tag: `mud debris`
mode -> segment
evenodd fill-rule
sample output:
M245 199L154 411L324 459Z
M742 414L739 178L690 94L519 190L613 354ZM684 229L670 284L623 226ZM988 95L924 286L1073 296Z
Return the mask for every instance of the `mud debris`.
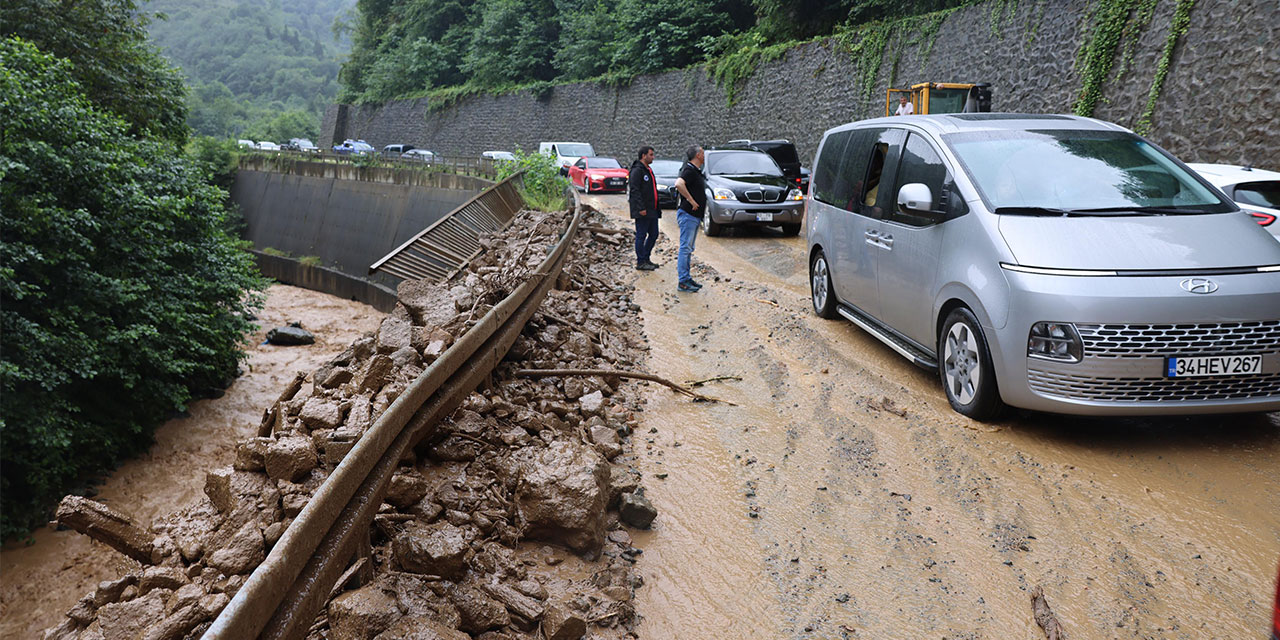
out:
M597 639L627 638L635 621L633 590L643 582L632 567L637 554L615 511L624 496L642 495L629 439L641 403L638 384L611 376L515 378L515 369L624 369L644 362L644 344L629 287L620 283L630 260L604 234L581 232L558 283L498 369L431 438L402 460L371 531L373 578L361 585L353 572L312 626L308 638ZM379 328L307 376L296 378L264 414L259 436L238 442L234 465L208 472L203 499L138 531L138 569L86 596L46 638L199 638L358 439L431 363L541 263L563 230L565 214L525 211L505 230L480 239L485 251L448 283L404 282L399 289L400 303ZM588 221L599 227L607 220L591 211Z

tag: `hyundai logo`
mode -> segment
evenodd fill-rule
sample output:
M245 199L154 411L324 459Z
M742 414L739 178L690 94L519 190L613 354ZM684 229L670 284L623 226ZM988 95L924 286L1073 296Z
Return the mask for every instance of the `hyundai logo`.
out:
M1180 281L1180 287L1184 290L1192 293L1201 294L1207 294L1215 292L1218 288L1218 284L1213 281L1205 278L1188 278Z

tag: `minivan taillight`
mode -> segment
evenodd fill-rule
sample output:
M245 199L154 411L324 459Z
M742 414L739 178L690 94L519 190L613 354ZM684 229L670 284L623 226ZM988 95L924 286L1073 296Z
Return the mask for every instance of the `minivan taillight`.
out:
M1246 210L1246 213L1253 217L1258 224L1265 227L1270 225L1276 221L1277 217L1274 215L1261 212Z

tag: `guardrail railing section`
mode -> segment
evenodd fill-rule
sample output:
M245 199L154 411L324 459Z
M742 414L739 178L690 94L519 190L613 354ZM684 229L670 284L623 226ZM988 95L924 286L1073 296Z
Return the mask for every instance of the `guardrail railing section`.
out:
M523 184L523 172L520 172L483 191L398 247L370 266L369 273L383 273L404 279L429 279L437 282L446 280L480 253L482 247L479 240L481 234L498 231L506 227L524 205L519 191Z

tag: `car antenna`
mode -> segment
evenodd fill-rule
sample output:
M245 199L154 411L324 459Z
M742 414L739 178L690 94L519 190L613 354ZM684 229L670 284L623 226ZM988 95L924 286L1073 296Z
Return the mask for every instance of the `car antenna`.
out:
M1247 163L1243 168L1244 171L1252 171L1252 163Z

